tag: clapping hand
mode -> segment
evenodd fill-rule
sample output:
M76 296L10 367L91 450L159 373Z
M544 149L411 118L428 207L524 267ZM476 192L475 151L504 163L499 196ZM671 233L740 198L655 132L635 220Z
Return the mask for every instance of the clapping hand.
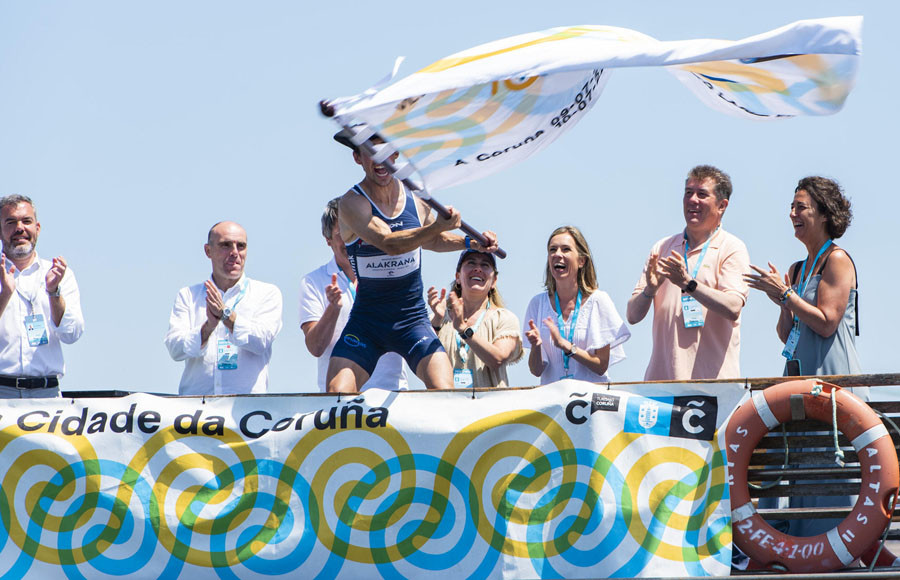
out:
M769 269L768 271L751 264L750 267L758 274L748 273L744 273L744 281L752 288L763 291L775 303L781 305L781 298L790 287L790 282L786 273L783 277L771 262L768 262Z
M205 283L206 293L206 310L208 320L214 325L218 323L222 318L224 307L224 303L221 295L211 280L207 280Z
M440 293L433 285L427 290L427 300L429 306L438 319L443 320L446 313L446 289L441 289Z
M464 313L464 305L462 300L457 296L455 292L450 292L446 300L447 310L448 313L455 330L459 331L463 330L463 323L465 322Z
M11 264L7 270L6 266L6 259L5 254L0 253L0 295L12 296L15 291L15 278L13 274L14 270L14 265Z
M562 343L563 339L560 332L555 319L551 316L549 316L544 319L543 323L547 328L550 333L552 344L558 348L563 348Z
M649 294L651 295L655 294L662 280L660 278L661 275L659 267L659 253L653 252L650 257L646 268L645 277L645 286Z
M684 288L691 279L687 269L687 266L682 255L674 249L669 256L661 259L658 262L660 272L663 277L667 279L679 288Z
M49 293L56 293L67 268L67 264L63 257L59 256L60 257L53 258L51 267L48 271L45 278L45 284L46 288Z
M532 347L535 347L541 345L542 341L541 342L540 332L533 319L529 321L529 330L525 334L527 339Z

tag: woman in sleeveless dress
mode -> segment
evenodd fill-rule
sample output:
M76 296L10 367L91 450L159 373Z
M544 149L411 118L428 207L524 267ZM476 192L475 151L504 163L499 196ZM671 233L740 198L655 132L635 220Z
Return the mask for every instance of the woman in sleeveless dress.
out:
M807 258L793 264L784 279L770 262L768 270L750 265L758 274L748 274L746 278L749 286L762 291L781 308L777 326L778 337L786 344L782 354L786 357L785 375L804 375L813 376L860 373L861 369L855 343L858 332L857 305L857 279L855 265L847 252L834 243L846 230L852 218L849 201L835 181L821 177L806 177L798 183L791 206L790 217L795 236L807 248Z
M807 177L798 182L791 205L790 217L795 237L803 243L807 251L805 259L795 262L783 278L770 262L768 270L751 265L756 274L749 274L745 277L750 287L762 291L781 308L777 326L778 337L786 344L782 353L786 360L784 374L814 376L861 373L861 369L855 343L858 332L857 305L857 278L855 266L848 253L833 242L846 232L852 217L849 201L835 181L821 177ZM790 535L807 537L826 532L839 523L838 519L805 519L779 522L781 528ZM819 507L842 507L852 505L853 497L790 497L790 508ZM850 389L865 400L868 388ZM762 499L759 506L769 508L776 507L775 502ZM826 451L819 449L806 449L800 451ZM834 480L821 480L822 485Z

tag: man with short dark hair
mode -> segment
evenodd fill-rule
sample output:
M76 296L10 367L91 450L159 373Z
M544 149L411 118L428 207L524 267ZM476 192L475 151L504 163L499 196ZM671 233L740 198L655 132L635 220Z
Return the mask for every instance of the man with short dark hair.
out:
M2 250L0 272L0 398L35 398L59 396L58 384L65 371L61 343L71 344L79 339L84 329L79 292L75 276L62 256L47 260L39 258L35 248L41 228L32 199L22 195L10 195L0 199L0 232L2 236Z
M498 249L496 236L491 232L483 232L487 247L451 231L461 226L460 212L448 206L449 217L435 216L425 204L393 176L384 162L377 162L354 145L343 131L334 138L353 150L353 159L364 170L364 178L339 199L340 236L347 246L350 261L359 281L357 298L349 319L332 353L328 371L327 388L329 392L356 392L370 377L380 357L387 352L397 352L428 388L448 389L453 387L452 366L431 325L424 302L421 274L421 252L423 248L438 252L457 251L470 247L492 253ZM377 146L387 146L376 134L370 141ZM398 153L389 156L391 163L396 162Z
M186 361L179 388L179 395L204 395L264 393L268 385L268 365L272 352L272 344L282 325L282 294L276 286L251 279L244 274L247 251L247 235L237 222L218 222L210 229L204 250L213 267L209 281L180 289L175 301L165 342L171 356L176 361Z
M683 200L685 227L683 232L659 241L653 247L627 307L627 321L632 325L641 322L653 305L653 349L644 380L673 380L735 378L740 377L740 314L749 293L742 275L749 270L749 255L743 242L722 229L721 222L732 192L731 180L727 174L709 164L692 168L686 179Z
M357 279L350 262L346 247L340 235L338 212L339 197L329 201L321 218L322 233L334 256L330 261L303 277L300 287L300 324L305 337L305 344L310 353L318 359L318 386L321 391L326 391L326 376L331 353L346 323L355 300ZM403 360L397 353L387 353L379 359L375 369L367 381L360 387L360 391L373 387L394 390L398 389L405 390L408 386Z

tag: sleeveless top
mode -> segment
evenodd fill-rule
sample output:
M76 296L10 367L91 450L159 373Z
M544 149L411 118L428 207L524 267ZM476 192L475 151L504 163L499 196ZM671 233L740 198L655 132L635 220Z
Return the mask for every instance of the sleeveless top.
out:
M358 279L357 296L350 315L362 316L379 321L389 322L392 328L403 327L403 322L427 316L423 295L423 284L421 276L421 247L399 255L390 255L358 237L346 245L350 262ZM393 231L413 229L421 226L414 198L401 183L401 191L405 196L406 201L400 213L393 217L385 216L362 188L357 184L351 189L369 201L373 215L385 222Z
M855 343L855 336L859 335L858 320L858 291L855 287L850 290L848 302L836 332L827 338L818 334L801 321L799 322L800 336L794 355L800 362L803 375L827 375L860 374L862 371ZM817 273L810 279L802 297L805 301L813 305L817 304L817 294L822 272L827 262L827 255ZM795 265L792 286L796 290L801 261Z

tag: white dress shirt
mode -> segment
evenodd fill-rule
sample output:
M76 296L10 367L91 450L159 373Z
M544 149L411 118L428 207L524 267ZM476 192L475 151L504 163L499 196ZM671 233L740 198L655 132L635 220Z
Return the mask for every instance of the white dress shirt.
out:
M22 271L14 270L16 289L0 318L0 374L13 376L62 377L65 371L61 343L72 344L80 338L85 327L80 304L80 295L74 273L71 268L67 268L59 286L60 293L66 304L64 313L58 327L53 323L50 307L50 298L46 291L45 277L53 261L41 259L35 254L35 261ZM31 347L26 333L25 316L42 315L47 333L48 343ZM8 261L3 265L8 268L13 264Z
M268 385L268 363L271 357L273 341L282 327L282 295L277 286L243 277L224 293L220 288L225 306L233 308L236 314L232 332L220 321L205 344L201 344L201 327L207 319L206 310L206 289L204 283L182 288L175 299L165 343L172 358L177 361L186 361L179 388L179 395L206 395L264 393ZM218 369L218 342L224 338L237 347L237 369ZM236 306L232 306L246 282L247 290Z
M335 325L335 329L328 346L324 352L318 359L318 376L317 381L319 390L325 393L327 371L332 350L348 320L353 303L353 296L349 289L349 280L341 271L334 258L329 262L306 275L301 281L299 306L301 326L308 322L316 322L321 319L328 304L324 288L331 283L332 275L337 274L339 287L342 293L341 310ZM360 391L370 388L380 388L392 390L408 390L406 370L401 356L396 353L387 353L380 358L372 374L366 383L360 387Z

